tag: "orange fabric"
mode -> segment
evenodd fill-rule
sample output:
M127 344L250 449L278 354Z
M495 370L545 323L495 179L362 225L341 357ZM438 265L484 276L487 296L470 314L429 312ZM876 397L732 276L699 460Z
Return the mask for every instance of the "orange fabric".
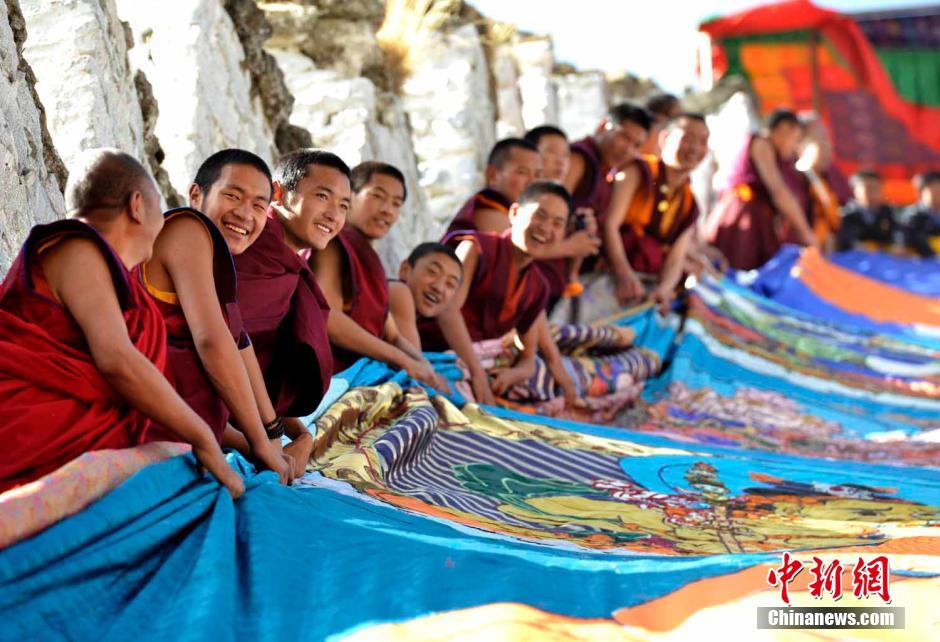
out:
M831 186L824 178L819 176L818 180L810 180L810 190L811 204L814 214L813 228L815 236L820 243L824 243L830 235L837 231L841 225L841 218L838 198Z
M641 183L633 197L627 211L625 224L631 226L640 237L645 234L645 230L651 219L656 200L656 193L652 188L658 178L659 166L658 160L655 156L645 155L640 159L648 164L651 178L650 183Z
M848 312L865 315L877 321L940 327L940 301L901 290L867 278L828 262L814 249L805 249L795 269L799 271L800 279L811 291L822 299Z

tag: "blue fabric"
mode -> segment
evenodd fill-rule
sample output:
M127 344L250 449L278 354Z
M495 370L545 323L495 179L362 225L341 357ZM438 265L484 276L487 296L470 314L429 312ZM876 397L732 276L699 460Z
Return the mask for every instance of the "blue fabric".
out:
M614 559L602 552L553 550L470 531L323 489L294 489L278 485L272 473L254 474L236 454L230 456L246 478L247 492L235 503L215 481L197 473L194 459L187 455L148 467L83 512L0 554L0 640L215 640L320 640L372 622L406 619L437 611L503 601L525 602L547 610L585 617L607 617L615 609L665 594L694 579L721 574L774 558L764 554L669 558L644 554Z

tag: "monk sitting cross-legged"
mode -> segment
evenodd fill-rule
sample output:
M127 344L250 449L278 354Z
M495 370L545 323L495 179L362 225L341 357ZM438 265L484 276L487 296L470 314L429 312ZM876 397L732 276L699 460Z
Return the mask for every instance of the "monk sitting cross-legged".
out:
M235 256L239 307L276 413L285 417L287 435L296 440L307 430L297 418L307 416L316 409L326 392L331 378L333 363L327 332L328 305L306 261L311 249L322 250L343 226L350 199L348 166L334 154L318 149L301 149L282 156L273 173L273 196L262 233L247 250Z
M427 385L446 391L448 385L433 369L416 346L402 336L388 308L388 286L385 270L371 243L385 236L398 219L406 195L405 178L398 169L385 163L364 162L351 171L352 202L343 231L325 249L311 254L310 265L331 307L328 329L334 352L334 373L348 367L363 355L406 371L413 378Z
M87 451L134 446L143 442L151 419L168 428L177 438L192 445L194 456L237 497L245 490L242 478L228 465L208 425L180 398L166 378L166 327L158 309L129 270L151 256L153 244L163 225L159 195L152 179L134 158L116 150L96 150L85 153L71 173L65 196L71 219L34 227L0 289L0 473L0 491L37 479Z
M256 239L264 227L272 189L270 171L264 161L252 153L237 149L227 149L210 156L200 167L190 188L190 208L178 208L165 213L165 226L155 242L153 257L140 266L139 276L166 319L168 331L168 354L173 383L182 397L208 422L220 443L236 448L258 463L277 472L285 483L292 473L302 474L313 439L306 431L292 450L300 449L298 466L292 469L281 455L280 439L283 432L264 385L264 381L236 302L236 277L232 255L242 254ZM153 432L166 439L158 426Z

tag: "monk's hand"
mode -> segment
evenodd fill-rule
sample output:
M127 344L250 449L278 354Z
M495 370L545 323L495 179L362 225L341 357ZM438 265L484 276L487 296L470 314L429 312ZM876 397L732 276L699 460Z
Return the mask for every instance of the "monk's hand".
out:
M490 372L495 375L490 387L495 396L505 397L512 387L523 382L527 377L527 373L517 366L517 367L494 369Z
M489 379L487 373L480 369L478 372L471 374L470 382L472 391L478 404L496 405L495 397L490 387Z
M580 397L576 386L572 378L565 372L560 372L556 377L556 382L562 389L566 408L571 409L577 409L586 407L585 403Z
M207 470L223 485L227 488L233 500L239 498L245 491L244 479L229 465L215 440L211 438L204 444L193 444L192 449L194 455L202 466Z
M418 360L409 358L405 364L405 371L411 378L429 387L436 388L437 379L436 378L437 373L433 368L430 363L425 360Z
M601 243L600 239L585 230L581 230L570 235L566 240L570 255L575 258L583 258L596 255L599 251Z
M452 390L449 381L440 373L435 371L435 379L436 383L433 387L440 392L446 394L450 393Z
M659 313L664 316L670 311L674 295L673 289L660 285L651 292L649 298L650 301L658 306Z
M580 207L576 209L576 215L580 216L584 224L584 229L590 236L597 236L599 230L595 213L592 207Z
M626 305L638 299L643 296L645 292L645 288L636 273L632 271L616 278L615 295L620 305Z
M279 442L275 446L271 441L267 441L259 447L253 453L259 465L276 473L281 484L289 484L293 475L292 460L290 464L286 461Z

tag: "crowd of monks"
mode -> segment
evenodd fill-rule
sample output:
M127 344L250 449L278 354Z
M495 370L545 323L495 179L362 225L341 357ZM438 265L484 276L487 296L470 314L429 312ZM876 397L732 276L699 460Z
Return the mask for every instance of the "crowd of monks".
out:
M425 352L453 350L465 366L472 398L488 405L530 380L541 363L558 397L576 407L590 392L571 378L547 315L559 300L579 297L584 272L606 272L619 305L648 300L667 310L682 287L684 275L704 269L759 268L785 242L842 249L860 244L901 245L924 257L940 251L940 173L919 176L920 203L899 215L882 201L878 174L863 171L852 178L851 190L832 168L830 147L821 128L781 109L771 116L764 131L750 137L733 169L731 186L703 223L688 178L708 152L709 129L702 115L681 112L674 97L658 96L646 105L616 104L588 138L572 142L560 128L546 125L498 142L488 155L484 188L469 197L440 238L418 244L390 280L373 246L395 225L409 193L400 169L374 160L352 168L328 150L302 149L284 155L273 169L249 150L226 149L204 160L188 191L189 206L161 212L161 198L149 173L130 155L113 149L90 150L72 167L65 193L68 218L33 228L0 288L0 492L35 480L87 451L172 439L190 444L198 462L238 497L245 486L223 456L222 447L234 449L287 483L304 471L314 443L303 421L323 399L332 376L364 356L383 362L429 388L447 392L449 384L426 359ZM512 364L485 369L475 345L514 333L517 347ZM611 329L609 348L628 348L634 337L621 329Z

